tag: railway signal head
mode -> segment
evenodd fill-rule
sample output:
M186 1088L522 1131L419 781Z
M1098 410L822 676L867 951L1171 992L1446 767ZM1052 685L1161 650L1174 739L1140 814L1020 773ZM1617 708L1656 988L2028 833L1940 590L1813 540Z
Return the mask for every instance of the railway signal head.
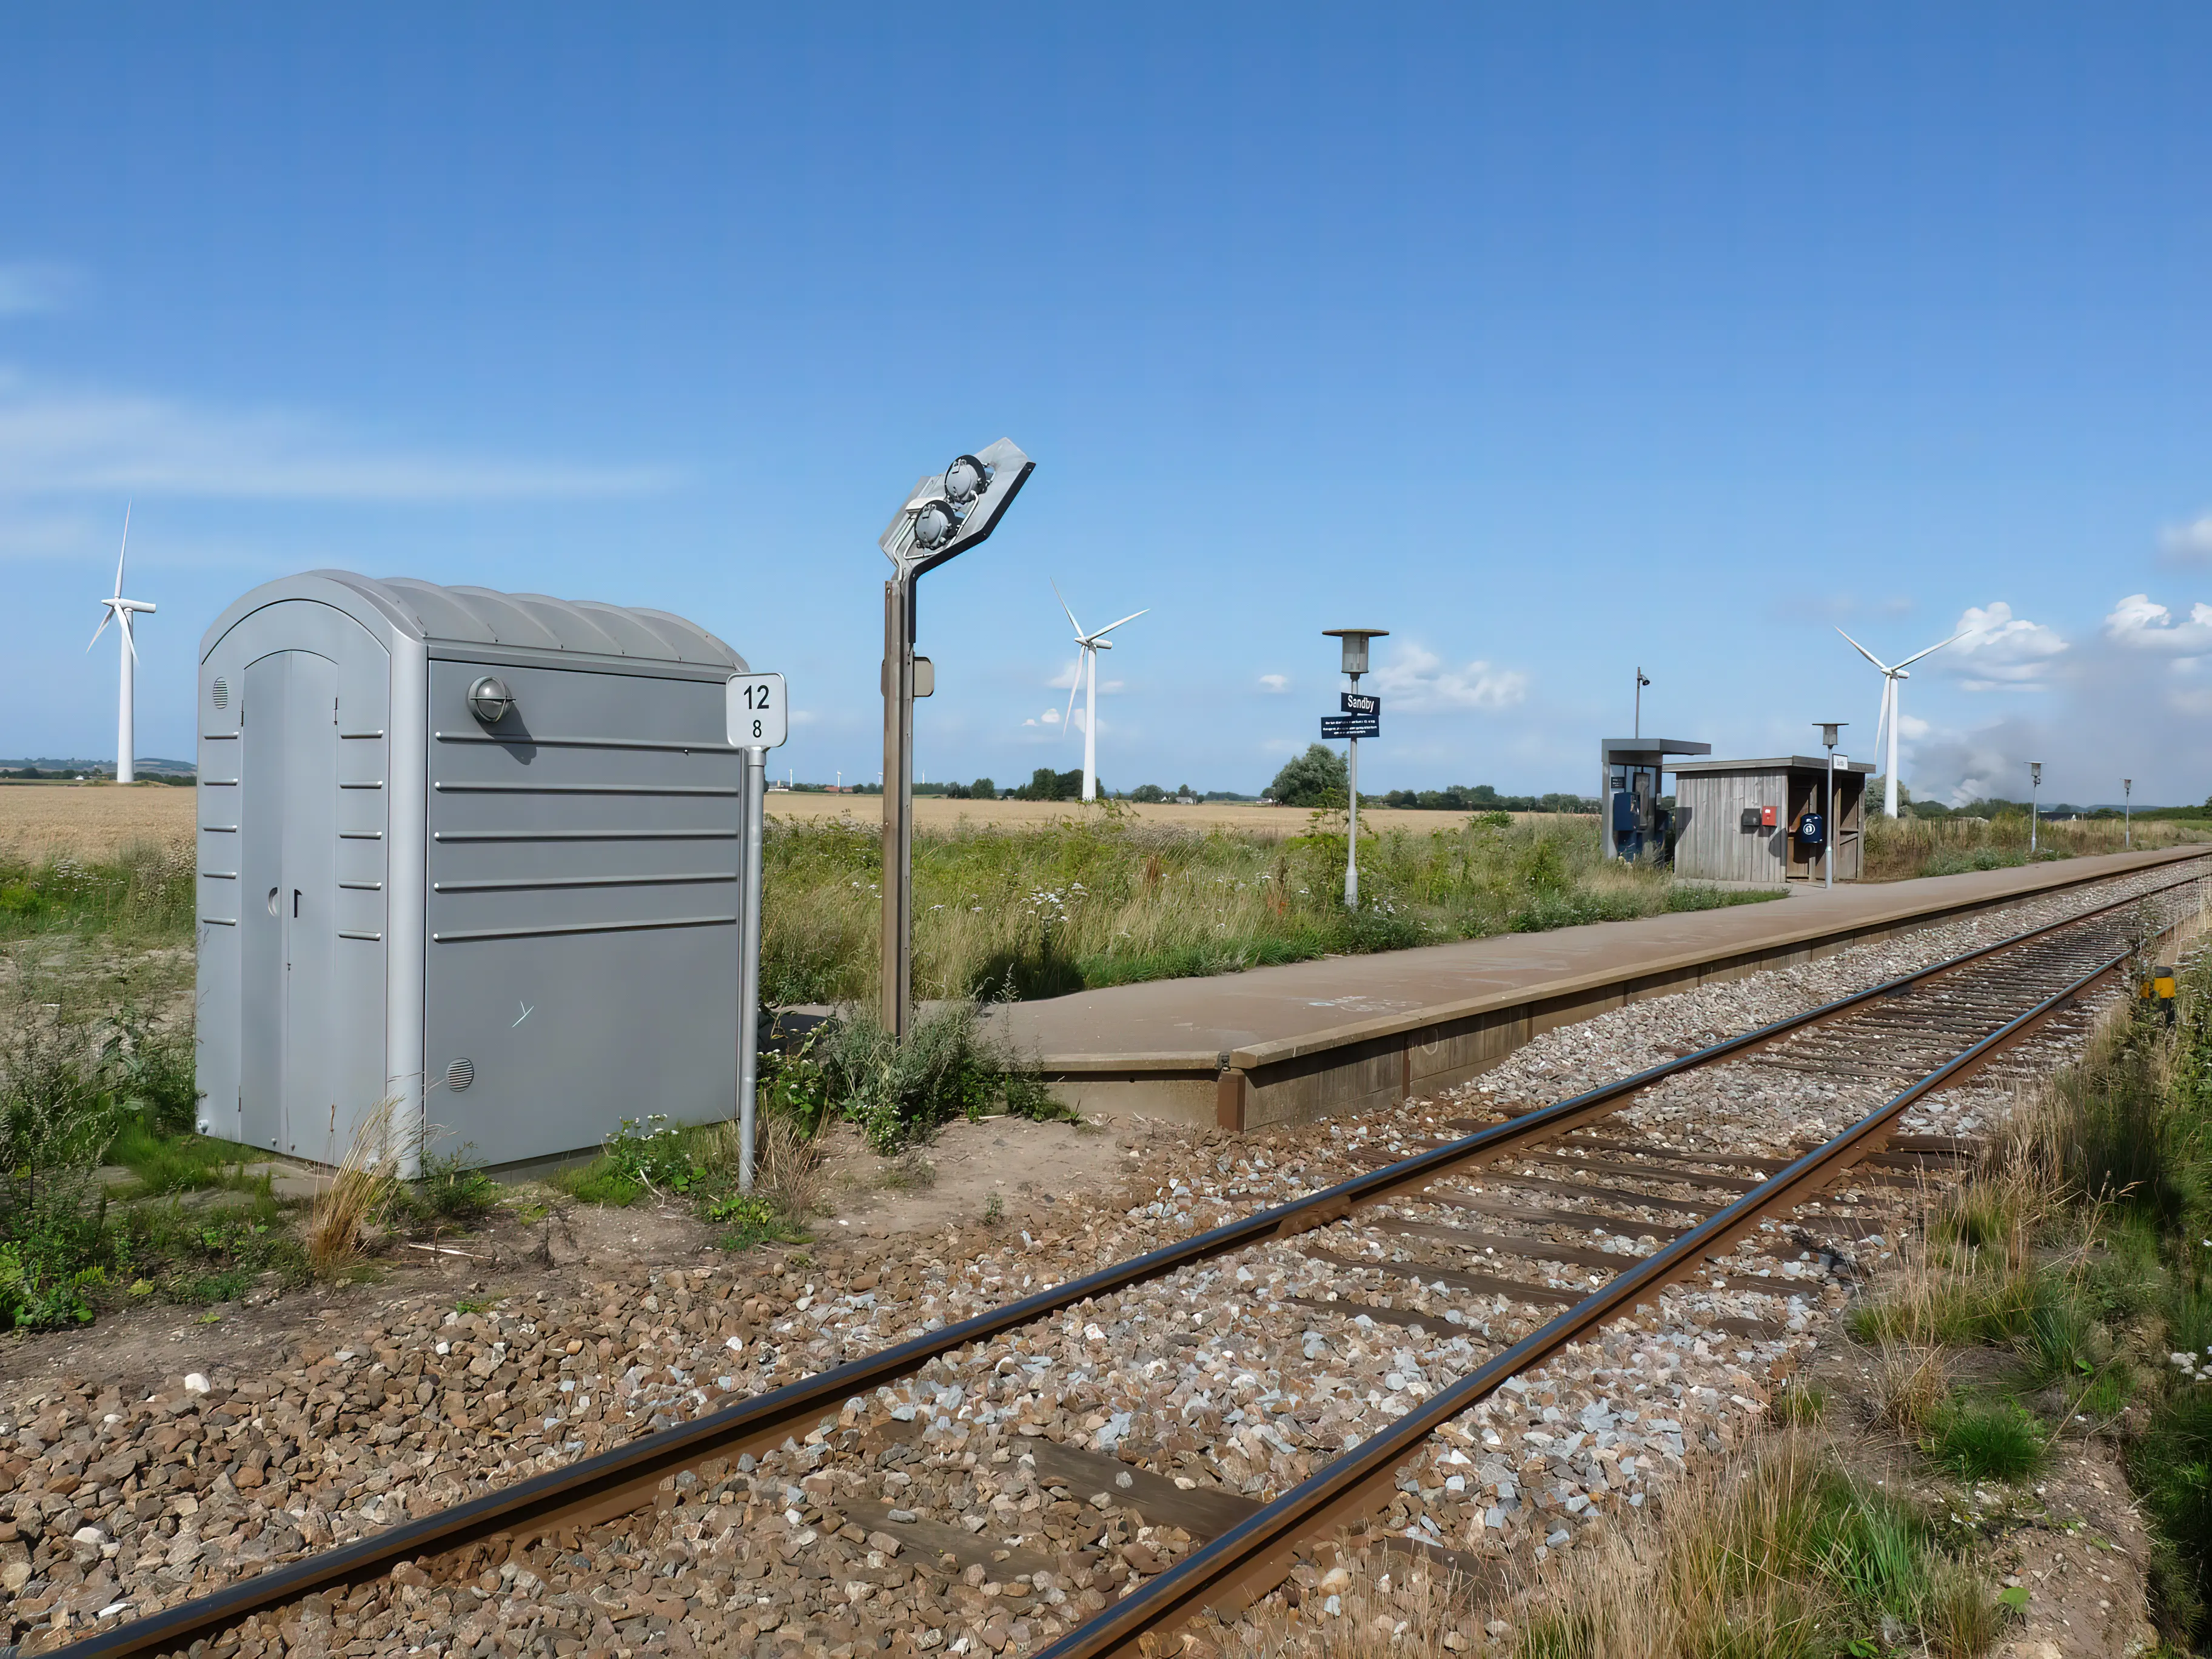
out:
M2040 787L2042 767L2040 762L2030 762L2032 787Z
M879 538L879 545L905 577L917 576L986 539L1035 466L1033 461L1009 440L1002 440L979 452L957 455L942 473L921 479Z

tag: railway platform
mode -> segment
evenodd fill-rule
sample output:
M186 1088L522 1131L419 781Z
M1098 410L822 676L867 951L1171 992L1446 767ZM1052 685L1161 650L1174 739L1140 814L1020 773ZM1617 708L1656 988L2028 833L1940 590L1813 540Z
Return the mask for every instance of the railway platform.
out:
M1258 969L1216 977L1152 981L1001 1007L991 1018L1023 1054L1036 1056L1056 1095L1091 1117L1153 1116L1237 1129L1369 1111L1476 1076L1541 1032L1652 996L1814 958L1846 947L2044 894L2211 854L2212 846L2191 846L1826 890L1799 889L1773 902Z

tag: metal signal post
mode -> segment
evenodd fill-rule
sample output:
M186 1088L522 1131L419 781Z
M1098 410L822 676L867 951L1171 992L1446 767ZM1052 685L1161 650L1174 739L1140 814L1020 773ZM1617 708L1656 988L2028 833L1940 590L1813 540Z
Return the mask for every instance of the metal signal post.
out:
M1034 469L1034 462L1008 439L974 453L960 455L940 474L921 478L878 540L894 569L884 586L884 732L880 1023L893 1037L903 1038L909 1025L912 1005L913 703L933 689L933 671L915 655L916 583L921 575L985 539Z
M733 675L726 686L728 741L741 752L744 861L741 875L738 1085L740 1135L739 1190L750 1193L754 1181L758 1062L765 776L767 750L785 743L788 731L787 690L781 673Z
M1341 671L1349 677L1352 696L1343 702L1347 714L1353 714L1352 702L1357 696L1359 679L1369 670L1369 647L1371 638L1387 636L1388 630L1367 629L1323 629L1324 636L1340 638L1341 645ZM1348 842L1345 900L1347 908L1358 908L1357 835L1358 831L1358 738L1355 726L1345 732L1348 746Z

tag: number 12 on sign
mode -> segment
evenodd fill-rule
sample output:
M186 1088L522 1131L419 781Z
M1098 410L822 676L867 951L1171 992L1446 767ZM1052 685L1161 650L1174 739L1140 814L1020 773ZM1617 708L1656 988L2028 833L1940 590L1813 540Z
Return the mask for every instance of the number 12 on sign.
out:
M779 673L735 675L728 680L726 689L727 740L732 747L743 749L767 749L782 745L787 738L788 716L784 678Z

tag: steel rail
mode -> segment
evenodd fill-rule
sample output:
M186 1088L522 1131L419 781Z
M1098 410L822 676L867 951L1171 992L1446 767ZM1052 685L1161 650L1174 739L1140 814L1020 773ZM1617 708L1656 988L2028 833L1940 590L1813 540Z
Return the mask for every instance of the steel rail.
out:
M915 1337L828 1370L424 1516L284 1565L52 1650L70 1659L110 1659L173 1652L263 1612L323 1591L368 1582L417 1557L434 1557L504 1534L519 1544L566 1528L587 1527L651 1504L662 1480L708 1461L776 1446L838 1413L846 1401L917 1372L931 1360L1082 1303L1261 1243L1308 1232L1346 1217L1354 1210L1528 1139L1561 1131L1667 1078L1723 1060L1997 954L2206 878L2201 871L2012 936L1659 1064L1417 1155ZM1702 1237L1721 1217L1717 1214L1692 1231Z
M1908 1108L2119 969L2136 952L2132 946L2105 961L1929 1072L1874 1111L1607 1285L1473 1372L1401 1417L1235 1527L1037 1654L1032 1659L1138 1659L1145 1635L1176 1626L1227 1595L1246 1601L1270 1590L1285 1577L1303 1543L1364 1517L1387 1501L1376 1488L1393 1485L1398 1470L1439 1427L1482 1401L1508 1381L1692 1271L1792 1198L1800 1202Z

